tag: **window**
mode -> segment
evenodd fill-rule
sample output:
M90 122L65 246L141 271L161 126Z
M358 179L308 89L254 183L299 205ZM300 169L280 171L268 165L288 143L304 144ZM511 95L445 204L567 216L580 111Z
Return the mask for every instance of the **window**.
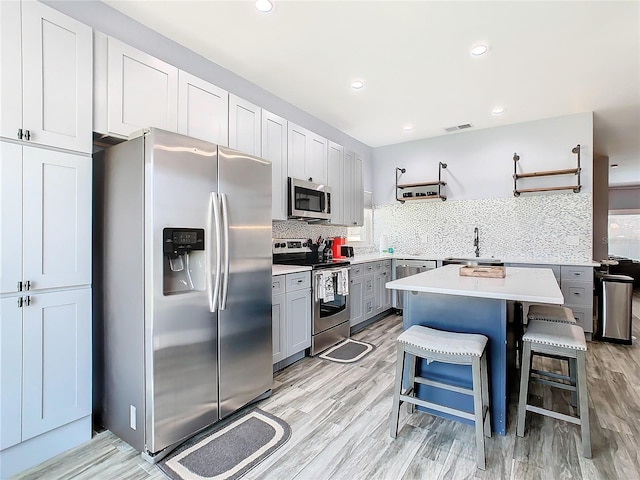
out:
M373 245L373 221L372 198L371 192L364 191L364 219L363 226L359 227L347 227L347 241L350 245L357 246L364 246Z
M640 212L628 213L621 214L611 210L609 214L608 243L608 254L623 257L640 260Z

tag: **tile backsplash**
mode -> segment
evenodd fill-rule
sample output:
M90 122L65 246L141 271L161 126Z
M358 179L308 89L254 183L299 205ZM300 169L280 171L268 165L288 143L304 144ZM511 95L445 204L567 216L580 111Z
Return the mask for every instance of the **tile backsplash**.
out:
M346 236L347 231L346 227L321 224L311 224L301 221L272 221L272 238L310 238L314 240L321 236L325 238L337 236Z
M427 255L437 259L452 256L474 257L473 234L474 226L479 228L480 257L496 257L505 260L560 262L588 262L592 260L592 205L591 194L560 194L556 195L541 195L515 198L499 198L475 200L408 202L404 204L383 205L374 207L374 238L377 248L382 234L388 237L388 244L398 253Z

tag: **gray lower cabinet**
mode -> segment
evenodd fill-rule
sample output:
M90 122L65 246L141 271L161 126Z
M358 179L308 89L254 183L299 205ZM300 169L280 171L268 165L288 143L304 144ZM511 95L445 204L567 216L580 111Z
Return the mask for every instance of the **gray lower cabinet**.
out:
M375 300L374 311L376 315L391 308L391 304L392 298L390 290L386 289L385 284L392 279L391 276L391 260L387 260L383 261L375 262L374 277L374 296Z
M354 326L364 321L365 320L363 300L363 277L361 273L358 277L351 277L350 282L350 288L349 292L351 316L350 321L350 326Z
M385 260L381 261L375 261L351 266L350 300L351 312L350 326L353 327L391 308L391 304L392 298L391 291L385 288L385 284L391 280L391 260Z
M507 264L507 266L526 268L548 268L552 270L557 281L561 289L565 301L564 306L571 309L578 325L582 327L585 333L593 333L593 267L581 266L556 265L538 264L516 264ZM525 315L527 311L529 303L523 303Z
M283 360L286 358L286 319L285 294L273 295L272 300L272 329L273 361L274 364Z
M561 281L560 285L565 301L565 306L571 309L578 325L580 325L586 333L593 333L593 267L571 266L563 266L560 267L561 273Z
M272 282L273 361L274 364L283 360L311 346L311 278L309 270L304 272L274 276Z
M365 264L365 273L363 279L363 288L364 306L365 320L367 320L375 315L375 287L373 270L376 266L372 263L368 264Z

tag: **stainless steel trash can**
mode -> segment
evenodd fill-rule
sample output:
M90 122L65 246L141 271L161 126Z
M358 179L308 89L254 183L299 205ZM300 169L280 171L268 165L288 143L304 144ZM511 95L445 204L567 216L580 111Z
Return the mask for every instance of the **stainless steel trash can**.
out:
M598 291L598 314L597 337L607 341L628 344L632 344L632 302L633 278L628 276L620 275L600 274L598 280L599 280Z

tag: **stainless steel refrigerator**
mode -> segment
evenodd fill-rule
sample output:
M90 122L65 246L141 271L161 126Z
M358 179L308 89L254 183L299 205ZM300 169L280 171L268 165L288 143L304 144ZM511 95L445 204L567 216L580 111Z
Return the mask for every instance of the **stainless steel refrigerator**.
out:
M101 287L96 298L96 339L99 343L97 363L102 382L99 392L99 412L103 425L133 446L149 461L157 460L180 442L253 401L270 394L272 381L271 270L271 166L268 161L189 137L151 128L139 137L116 145L95 156L96 176L96 244L103 255L95 261Z

